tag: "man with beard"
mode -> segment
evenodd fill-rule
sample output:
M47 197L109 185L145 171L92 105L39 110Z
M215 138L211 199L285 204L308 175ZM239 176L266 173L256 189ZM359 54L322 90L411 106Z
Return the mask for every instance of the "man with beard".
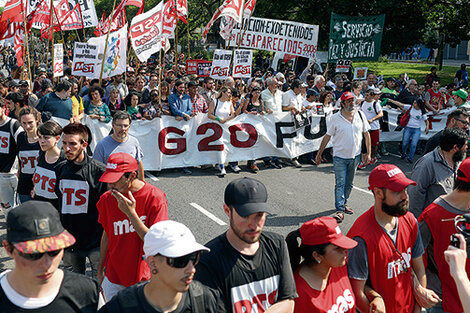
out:
M408 196L406 190L407 186L417 184L408 178L399 168L390 164L382 164L373 169L369 176L369 188L373 193L375 202L373 206L356 220L347 236L359 242L357 246L348 252L348 272L350 280L356 299L357 309L361 312L375 312L376 308L371 306L371 302L377 297L382 297L384 307L381 311L389 313L410 313L419 307L429 308L440 300L433 291L426 289L426 279L425 270L422 258L424 251L416 219L408 210Z
M438 147L418 160L414 166L411 177L418 185L409 187L410 207L410 211L418 218L425 208L441 195L450 193L453 190L455 178L459 164L464 158L466 153L467 147L468 136L462 129L456 128L446 128L443 132L440 138Z
M138 179L144 181L144 169L142 161L143 153L138 140L134 137L128 134L132 120L130 115L124 111L117 111L114 116L112 122L112 133L98 142L94 151L93 158L105 164L106 164L110 155L115 153L122 152L127 153L136 159L138 163Z
M92 276L96 278L99 261L100 245L103 228L98 222L98 211L96 205L100 197L106 190L106 185L98 181L105 171L105 165L89 156L86 152L89 140L87 127L79 123L66 125L63 129L63 135L62 139L63 147L67 161L60 163L56 169L56 180L55 191L59 200L59 211L62 223L67 230L76 238L76 244L65 250L63 262L65 268L77 273L85 274L86 266L86 257L91 262Z
M256 306L258 312L293 312L294 304L293 299L297 296L286 244L282 236L274 233L262 232L269 207L267 203L267 191L265 186L257 180L245 177L233 181L226 186L224 198L224 210L230 221L230 227L227 232L211 240L206 246L212 251L202 255L196 271L196 279L221 293L226 311L235 313L250 312L252 307Z
M450 244L450 236L456 232L454 224L454 218L459 215L469 213L470 201L470 158L466 158L460 165L457 172L457 177L455 181L455 189L449 194L438 197L432 204L427 207L418 219L421 236L423 241L423 245L427 252L428 261L426 271L430 288L440 295L443 300L435 312L463 312L464 310L458 295L457 288L451 275L449 266L446 262L444 253ZM467 261L465 268L466 276L470 275L470 262Z
M355 97L351 92L344 92L340 99L341 110L331 116L331 119L327 126L327 131L321 143L315 159L317 166L322 163L322 154L330 139L332 137L333 155L333 165L335 176L335 205L336 211L333 217L340 223L344 220L344 214L354 214L353 210L346 205L351 192L353 185L354 176L361 157L361 149L363 138L364 138L366 149L366 154L364 158L364 163L369 164L371 155L370 128L369 122L361 110L356 112L354 103Z

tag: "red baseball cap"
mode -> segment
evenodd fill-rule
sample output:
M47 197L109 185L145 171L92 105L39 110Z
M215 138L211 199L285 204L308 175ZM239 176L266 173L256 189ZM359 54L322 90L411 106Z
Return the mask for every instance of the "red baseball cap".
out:
M303 224L300 228L300 232L302 244L307 245L319 245L323 244L330 243L345 249L350 249L354 248L358 243L354 240L349 238L342 233L336 221L333 217L326 217L326 216L311 220Z
M466 158L460 165L457 171L457 179L458 179L464 182L470 182L470 157L468 158Z
M351 92L345 92L341 95L340 100L343 101L350 99L354 99L355 97L353 93Z
M106 170L101 177L99 181L107 183L115 183L121 178L124 173L136 171L138 170L138 164L136 159L127 153L119 153L111 154L107 161Z
M416 186L418 184L412 180L407 178L400 168L394 165L390 164L381 164L373 169L369 176L369 185L368 189L371 190L375 188L375 187L382 188L384 187L395 192L399 192L405 189L407 186L412 185Z

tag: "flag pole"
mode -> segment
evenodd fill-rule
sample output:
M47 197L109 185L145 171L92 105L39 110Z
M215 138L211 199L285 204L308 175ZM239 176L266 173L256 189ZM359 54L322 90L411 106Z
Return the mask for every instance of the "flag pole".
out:
M51 38L50 36L51 44L51 57L52 73L54 70L54 31L53 22L54 14L55 10L53 6L53 0L51 0L50 3L51 10L50 17L50 23L49 28L50 26L50 30Z
M79 5L79 10L82 23L82 27L84 38L84 43L86 40L85 27L84 27L85 25L84 24L83 17L81 9L81 5ZM78 34L78 29L77 31L77 36Z
M178 31L177 29L179 20L177 14L177 0L174 0L174 6L175 4L174 11L176 21L175 32L175 57L175 62L178 66L179 55L178 54Z
M189 24L189 11L188 13L187 26L187 30L188 46L188 55L187 59L190 59L190 39Z
M28 75L30 83L29 85L30 91L32 87L31 73L30 62L29 50L28 41L27 29L26 16L26 8L27 7L23 6L23 1L21 1L22 8L23 10L24 30L24 39L25 51L27 55L27 67Z
M108 46L108 41L111 28L111 22L112 16L111 16L106 38L105 47L102 60L102 64L100 74L99 80L99 84L101 87L103 73L104 69L105 60ZM116 0L113 1L113 6L112 13L110 13L114 15Z
M164 7L165 5L164 0L161 1L162 5L160 15L161 22L160 33L160 43L161 47L159 51L159 61L160 65L159 76L159 83L158 81L159 87L159 102L161 105L161 93L162 87L161 89L162 75L163 70L162 57L162 53L163 47L162 43L163 37L163 19Z

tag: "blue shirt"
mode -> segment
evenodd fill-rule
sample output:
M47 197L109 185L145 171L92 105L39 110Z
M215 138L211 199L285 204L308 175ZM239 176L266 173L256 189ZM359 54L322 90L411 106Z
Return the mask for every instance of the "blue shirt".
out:
M191 115L193 109L189 95L185 94L184 94L180 97L177 93L173 93L168 97L169 107L170 105L170 110L173 116L184 116L184 114Z
M64 119L69 119L73 116L73 112L72 107L73 107L72 100L68 98L64 100L58 97L55 92L52 92L42 97L36 107L37 110L41 112L50 112L52 116Z

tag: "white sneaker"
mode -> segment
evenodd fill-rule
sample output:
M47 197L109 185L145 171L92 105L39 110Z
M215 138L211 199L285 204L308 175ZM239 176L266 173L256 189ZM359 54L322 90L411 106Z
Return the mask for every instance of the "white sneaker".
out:
M219 176L225 176L226 175L226 171L225 168L222 168L220 171Z
M235 173L240 173L241 171L240 167L237 165L235 165L231 167L231 170Z

